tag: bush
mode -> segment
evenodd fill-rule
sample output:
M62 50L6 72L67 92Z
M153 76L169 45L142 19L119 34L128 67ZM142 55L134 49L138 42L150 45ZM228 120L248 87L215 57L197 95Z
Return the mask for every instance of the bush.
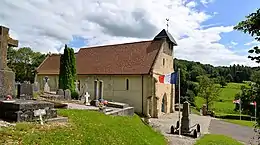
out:
M71 92L71 98L75 100L78 100L79 99L79 95L78 92L74 91L75 92Z

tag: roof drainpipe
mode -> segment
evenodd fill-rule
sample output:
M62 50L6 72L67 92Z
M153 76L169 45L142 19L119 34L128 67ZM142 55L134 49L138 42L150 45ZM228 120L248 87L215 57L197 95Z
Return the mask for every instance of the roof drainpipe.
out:
M144 111L143 106L144 99L143 96L144 96L143 93L144 92L143 89L144 89L143 84L144 84L143 81L143 75L141 75L142 79L142 113L144 116L144 112L143 109Z

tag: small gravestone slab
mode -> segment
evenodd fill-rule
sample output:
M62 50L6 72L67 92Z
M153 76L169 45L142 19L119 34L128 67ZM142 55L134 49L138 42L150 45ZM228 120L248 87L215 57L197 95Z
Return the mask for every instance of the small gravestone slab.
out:
M65 100L71 100L71 91L68 89L67 88L64 92L64 96Z
M65 98L64 95L64 90L63 89L59 89L56 91L56 95L60 96L57 98L61 99L64 99Z
M44 109L37 109L39 110L34 110L34 115L35 117L39 117L40 118L40 122L42 126L43 125L43 121L42 116L45 115L46 115L46 110Z

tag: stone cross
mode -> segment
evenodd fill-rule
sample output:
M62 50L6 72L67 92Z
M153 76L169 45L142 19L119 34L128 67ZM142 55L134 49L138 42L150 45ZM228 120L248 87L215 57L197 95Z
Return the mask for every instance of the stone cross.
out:
M0 70L3 70L8 68L7 65L7 51L8 47L18 47L18 40L16 40L12 39L9 35L9 28L3 27L5 26L0 26Z
M18 45L18 40L13 40L15 39L10 38L9 33L9 28L3 27L5 26L0 26L0 98L4 97L5 96L10 95L14 96L15 94L15 74L11 69L7 67L7 51L8 47L17 47Z

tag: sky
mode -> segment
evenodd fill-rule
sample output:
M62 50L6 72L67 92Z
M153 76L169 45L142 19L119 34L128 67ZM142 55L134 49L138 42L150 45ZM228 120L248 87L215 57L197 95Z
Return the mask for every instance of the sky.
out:
M0 0L0 24L10 28L10 36L19 40L19 47L31 47L34 51L38 51L44 53L50 52L55 53L61 53L66 43L76 51L83 47L140 41L153 39L162 29L166 29L166 18L169 18L169 31L177 42L178 46L174 47L174 58L183 59L220 66L226 66L236 64L251 66L257 66L259 65L247 58L249 49L258 44L253 38L248 35L232 29L238 22L244 20L246 15L256 11L260 4L260 0L252 0L248 1L236 0L133 0L129 1L123 0L25 0Z

